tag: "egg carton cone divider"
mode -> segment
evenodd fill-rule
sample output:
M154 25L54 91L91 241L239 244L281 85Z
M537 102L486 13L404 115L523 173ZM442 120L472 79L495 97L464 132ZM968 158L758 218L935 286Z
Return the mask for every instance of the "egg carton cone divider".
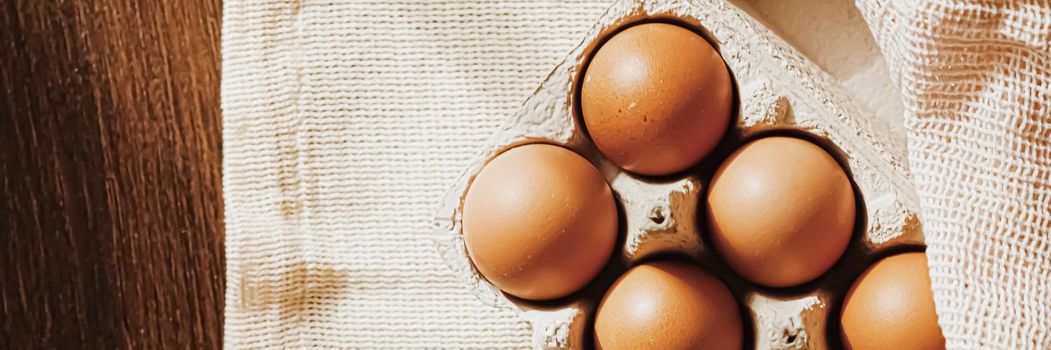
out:
M541 142L562 145L588 158L603 173L615 193L623 214L620 241L606 275L655 256L674 255L702 262L719 259L704 241L705 225L698 217L705 187L702 165L670 178L653 179L624 172L605 159L588 138L578 115L576 89L591 54L613 33L632 24L654 21L676 23L699 31L719 50L736 83L736 110L734 124L719 145L725 150L764 133L799 132L819 138L843 164L852 178L859 205L859 226L845 255L829 273L801 287L784 290L771 290L749 284L725 270L712 271L726 281L744 307L747 334L745 343L757 349L815 349L840 348L829 344L837 300L860 271L880 255L904 247L923 247L923 238L918 217L918 201L908 179L904 140L893 136L887 127L852 102L834 80L745 11L721 0L618 0L602 15L580 44L559 63L520 108L499 129L442 198L434 220L434 240L445 262L485 304L517 311L532 327L534 349L581 349L590 344L590 323L603 290L593 285L561 301L536 303L509 297L487 282L472 265L463 241L461 218L464 198L472 180L489 160L506 149L523 144Z

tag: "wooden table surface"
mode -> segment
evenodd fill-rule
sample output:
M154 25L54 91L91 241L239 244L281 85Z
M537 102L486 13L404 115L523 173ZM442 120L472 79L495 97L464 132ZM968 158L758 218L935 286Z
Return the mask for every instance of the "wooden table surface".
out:
M221 115L219 106L221 1L57 0L5 0L0 11L0 230L0 294L0 349L46 348L221 348L224 282L223 213L221 186Z

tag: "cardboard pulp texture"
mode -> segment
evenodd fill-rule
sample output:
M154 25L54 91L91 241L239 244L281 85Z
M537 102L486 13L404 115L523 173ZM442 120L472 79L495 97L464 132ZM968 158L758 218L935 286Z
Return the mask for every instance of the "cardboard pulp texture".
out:
M917 214L918 201L908 179L904 145L894 141L886 127L848 98L846 93L826 74L755 19L731 4L714 0L618 0L601 17L579 45L558 64L521 108L500 129L443 197L435 219L435 241L447 265L488 305L516 310L532 327L534 349L578 349L591 347L593 312L606 289L623 271L648 258L691 259L724 280L742 306L746 349L815 349L840 348L838 312L843 296L856 278L867 266L882 257L905 250L921 250L923 239ZM603 173L619 201L621 218L620 243L605 271L583 290L560 300L539 302L527 301L508 296L489 284L472 265L463 242L460 218L463 201L470 183L487 161L508 148L531 142L557 143L586 157ZM672 22L694 30L718 48L736 83L736 120L712 155L693 168L670 178L648 178L623 171L605 159L589 140L580 120L576 90L591 55L609 36L628 26L649 22ZM808 138L829 150L844 166L853 183L858 204L858 218L850 246L834 267L816 280L797 287L776 289L759 286L741 279L725 266L706 241L702 204L707 182L723 158L746 141L775 133Z

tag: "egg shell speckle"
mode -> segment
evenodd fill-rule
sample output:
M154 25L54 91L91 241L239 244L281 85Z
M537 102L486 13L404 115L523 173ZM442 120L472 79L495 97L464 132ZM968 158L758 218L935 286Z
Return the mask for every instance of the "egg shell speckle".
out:
M580 87L580 114L594 143L604 156L628 171L649 175L666 175L681 171L693 165L710 153L721 138L729 123L733 101L733 89L728 71L721 57L703 37L682 26L668 23L646 23L628 27L614 35L597 49L584 72L585 77Z
M736 298L744 302L745 346L758 349L823 349L839 338L825 329L838 326L832 311L855 277L877 256L904 246L922 247L923 241L917 214L918 203L908 179L904 145L894 141L886 127L864 112L837 87L835 82L781 39L737 7L719 0L621 0L614 2L576 49L569 53L525 103L490 140L444 196L435 215L434 240L445 262L482 301L492 306L518 310L534 329L533 346L538 349L580 349L588 346L588 320L608 284L630 266L670 253L693 260L725 279ZM729 150L746 140L774 130L799 130L836 146L841 153L834 155L846 164L859 196L858 226L844 259L827 274L806 285L780 290L768 290L746 282L724 269L702 238L707 234L701 224L689 229L690 213L697 213L697 202L686 199L705 193L703 170L715 167L709 160L675 178L651 178L628 174L603 157L589 140L579 122L576 95L583 68L595 47L611 32L638 21L663 21L692 26L709 37L729 67L736 86L735 121L723 143ZM505 149L531 142L553 143L572 149L596 165L613 188L624 218L618 256L593 285L567 299L539 304L508 297L483 279L468 258L462 235L461 210L467 187L486 161ZM663 215L661 224L649 218Z

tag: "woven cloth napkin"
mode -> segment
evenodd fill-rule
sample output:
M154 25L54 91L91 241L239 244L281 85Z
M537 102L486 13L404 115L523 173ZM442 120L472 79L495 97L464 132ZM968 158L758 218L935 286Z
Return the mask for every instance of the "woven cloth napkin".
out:
M228 348L352 347L357 348L528 348L530 340L528 325L511 311L486 307L443 265L429 237L432 214L440 196L496 128L524 101L553 65L580 40L607 5L604 1L564 2L305 0L227 0L224 4L222 93L226 224L227 280L224 342ZM903 91L911 163L922 206L934 292L942 327L951 348L1051 349L1051 110L1051 16L1048 3L957 3L942 0L918 4L862 0L859 4Z
M921 220L928 248L927 254L939 322L950 349L1051 349L1051 3L1032 1L898 1L864 0L857 3L892 70L903 96L909 160L915 185L921 200Z

